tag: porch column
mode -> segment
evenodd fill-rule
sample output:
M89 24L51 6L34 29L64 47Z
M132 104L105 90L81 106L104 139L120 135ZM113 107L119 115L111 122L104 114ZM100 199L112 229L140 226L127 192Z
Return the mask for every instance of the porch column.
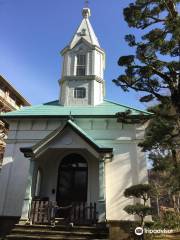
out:
M105 163L103 158L102 157L99 161L99 193L98 210L98 221L101 222L105 221L106 217L106 213L105 200L105 170L104 172L105 167Z
M34 171L35 165L35 161L32 159L30 159L29 171L28 176L27 183L26 187L24 200L22 210L21 219L20 219L21 221L28 220L28 216L31 204L32 198L32 186Z

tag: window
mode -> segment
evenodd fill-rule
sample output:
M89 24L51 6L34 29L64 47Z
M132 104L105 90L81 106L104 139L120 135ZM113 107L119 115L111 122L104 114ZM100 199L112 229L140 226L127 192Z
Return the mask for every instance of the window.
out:
M74 91L74 98L85 98L86 96L86 89L84 88L75 88Z
M81 34L81 36L86 36L86 29L82 29Z
M76 75L79 76L85 76L86 68L86 55L82 55L78 54L77 57L77 68Z

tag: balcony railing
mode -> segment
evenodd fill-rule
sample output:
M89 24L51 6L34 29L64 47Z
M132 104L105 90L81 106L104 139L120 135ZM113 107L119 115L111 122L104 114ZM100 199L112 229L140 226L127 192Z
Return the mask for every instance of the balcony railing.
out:
M1 101L4 101L4 103L9 105L16 109L20 109L20 106L17 105L16 101L9 96L6 92L2 91L2 89L0 89L0 93Z

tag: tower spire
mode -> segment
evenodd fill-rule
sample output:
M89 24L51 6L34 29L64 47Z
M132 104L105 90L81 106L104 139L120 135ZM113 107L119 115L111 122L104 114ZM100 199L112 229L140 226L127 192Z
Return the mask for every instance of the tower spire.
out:
M60 100L60 104L64 106L94 106L103 103L104 93L105 84L103 78L104 74L105 62L105 54L99 43L94 31L92 27L89 19L90 15L90 8L88 7L89 1L83 0L83 7L82 12L83 18L77 30L69 44L61 52L63 59L63 63L62 76L60 82L61 91ZM73 120L72 119L72 114L70 113L69 119Z

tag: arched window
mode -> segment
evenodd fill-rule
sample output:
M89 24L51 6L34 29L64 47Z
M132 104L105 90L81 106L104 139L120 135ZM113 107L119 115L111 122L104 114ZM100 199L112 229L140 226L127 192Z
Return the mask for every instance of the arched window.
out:
M42 173L40 169L38 169L36 178L35 193L35 197L41 196L40 195L41 188L42 178Z
M62 160L62 161L59 168L58 178L57 195L57 203L60 205L65 205L74 202L86 202L87 200L87 190L88 170L88 166L86 161L81 155L77 154L71 154L67 156Z
M85 76L86 72L86 55L84 54L78 54L77 57L77 64L76 75L79 76Z

